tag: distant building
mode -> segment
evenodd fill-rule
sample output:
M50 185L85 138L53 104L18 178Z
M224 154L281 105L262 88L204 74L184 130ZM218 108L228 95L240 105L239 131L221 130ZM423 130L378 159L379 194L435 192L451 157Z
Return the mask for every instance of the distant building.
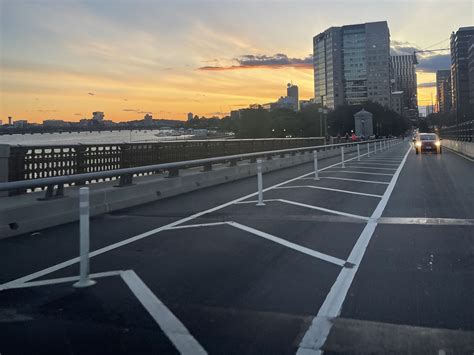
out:
M437 112L441 113L445 113L450 112L452 107L451 88L451 70L438 70L436 73L436 98Z
M295 111L299 111L299 99L298 86L288 83L287 86L287 96L283 96L279 98L276 102L267 103L262 105L250 105L250 108L262 108L268 111L271 111L277 109L287 109Z
M149 124L148 125L153 123L153 119L152 115L151 115L147 113L147 115L146 113L143 120L145 124Z
M462 120L466 119L470 111L470 90L474 90L474 88L470 89L469 84L469 57L468 57L471 41L474 34L474 26L469 27L461 27L458 31L451 34L451 40L450 44L451 54L451 74L452 96L452 107L456 112L458 119Z
M63 120L50 119L48 120L43 120L43 126L46 127L68 127L69 125L69 123Z
M468 65L469 97L470 110L471 118L473 114L474 116L474 36L471 36L470 43L469 41L468 58Z
M418 63L415 55L398 55L390 57L392 69L394 91L398 92L403 91L402 100L402 110L400 114L407 117L409 110L413 110L418 111L417 96L417 80L415 66Z
M18 128L23 128L27 126L28 125L28 121L26 120L17 120L13 123L13 127Z
M100 122L104 120L104 113L102 112L97 111L92 113L93 115L92 120L96 122Z
M292 103L292 108L294 111L298 111L299 109L299 91L298 86L291 84L293 83L288 83L287 86L287 101L293 102Z
M192 121L194 116L193 115L192 111L191 113L190 111L187 115L187 119L188 121Z
M403 113L404 101L405 96L403 91L395 91L391 93L391 98L392 102L391 106L392 110L396 112L400 115L404 114Z
M331 27L324 32L314 37L313 41L314 65L314 80L315 100L322 99L323 105L333 109L345 103L353 105L369 101L377 102L385 106L390 106L391 102L390 74L391 70L390 59L390 35L387 21L376 22L338 27Z
M12 118L10 115L8 118L8 125L10 125L11 127L12 123Z

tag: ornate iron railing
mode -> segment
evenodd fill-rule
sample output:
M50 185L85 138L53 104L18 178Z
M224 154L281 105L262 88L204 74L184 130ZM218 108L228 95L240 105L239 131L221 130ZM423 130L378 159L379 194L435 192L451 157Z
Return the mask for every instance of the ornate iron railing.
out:
M74 145L62 145L11 146L10 151L8 175L8 181L18 181L105 171L126 168L216 157L266 151L324 145L324 138L293 138L291 139L252 139L230 140L196 140L173 142L147 143L114 144Z
M467 142L474 142L474 120L470 120L472 121L467 121L459 123L459 124L448 127L442 128L440 131L440 137L444 139L448 139L453 140Z

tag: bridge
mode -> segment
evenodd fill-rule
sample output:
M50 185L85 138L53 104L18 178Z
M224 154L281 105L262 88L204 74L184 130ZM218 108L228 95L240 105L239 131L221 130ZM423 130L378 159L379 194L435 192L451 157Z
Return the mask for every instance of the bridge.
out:
M388 139L350 144L303 146L141 166L0 183L0 191L16 191L13 195L0 198L2 233L11 237L0 239L0 353L5 354L127 354L131 353L236 354L343 354L352 353L471 354L474 350L474 159L458 152L471 142L443 141L443 154L416 155L408 139ZM12 210L25 212L26 227ZM44 218L48 227L38 228L38 217ZM69 223L53 225L58 217Z

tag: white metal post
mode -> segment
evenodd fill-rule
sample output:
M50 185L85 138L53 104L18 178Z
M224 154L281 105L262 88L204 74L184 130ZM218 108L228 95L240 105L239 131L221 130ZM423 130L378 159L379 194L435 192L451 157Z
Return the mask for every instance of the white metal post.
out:
M374 143L374 155L378 154L377 153L377 145L375 141Z
M90 216L89 201L89 187L83 187L79 189L79 201L80 223L80 280L72 286L79 288L88 287L93 285L97 282L89 278L89 220Z
M341 146L341 159L342 165L341 163L341 168L345 168L344 155L344 148L345 147Z
M367 143L367 157L370 157L370 143Z
M382 141L380 141L379 144L380 148L380 152L382 152L383 148L382 150Z
M315 173L314 180L319 180L318 164L318 160L317 151L315 150L313 151L314 163L314 167Z
M360 161L360 144L357 144L357 161Z
M263 201L263 187L262 168L262 161L261 159L257 159L257 174L258 194L258 201L257 206L265 206L265 204Z

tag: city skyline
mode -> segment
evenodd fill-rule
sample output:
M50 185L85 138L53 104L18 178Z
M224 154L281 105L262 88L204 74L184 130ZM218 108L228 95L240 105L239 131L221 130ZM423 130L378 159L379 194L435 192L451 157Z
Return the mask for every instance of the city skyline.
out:
M160 2L64 1L22 2L3 0L1 4L1 119L6 120L7 116L37 122L47 119L79 120L98 110L106 112L106 118L121 121L136 119L151 111L155 118L185 119L189 111L202 116L219 116L254 103L266 103L284 95L286 82L298 84L301 99L313 98L312 37L332 26L388 20L393 54L407 54L415 48L448 48L451 32L468 25L472 19L471 1L450 2L422 1L396 3L368 1L360 2L297 2L287 3L267 1L214 2L192 1ZM417 70L419 107L424 106L436 97L436 70L449 68L449 51L421 56ZM369 6L371 11L359 11Z

